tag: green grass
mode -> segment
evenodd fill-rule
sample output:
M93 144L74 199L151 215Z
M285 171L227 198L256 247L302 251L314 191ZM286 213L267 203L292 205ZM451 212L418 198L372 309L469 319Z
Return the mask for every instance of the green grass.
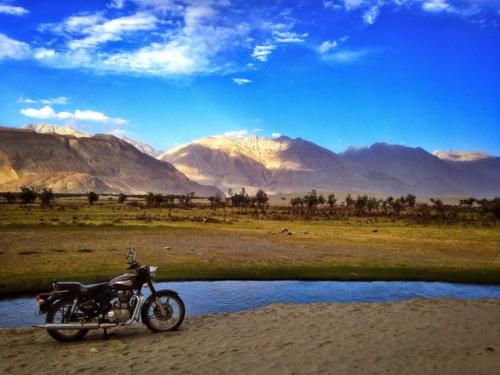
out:
M456 225L410 225L400 221L376 218L340 220L278 221L250 218L230 210L214 212L208 209L179 210L157 209L147 210L106 202L92 207L73 200L65 200L61 207L41 211L36 205L28 210L14 205L0 205L0 295L47 289L52 279L91 282L105 280L124 272L126 246L130 244L137 248L139 262L159 265L158 280L279 279L360 280L431 280L486 283L500 283L500 228ZM201 218L216 219L216 223L202 223ZM163 251L164 246L172 247L168 254ZM281 233L285 227L294 234Z

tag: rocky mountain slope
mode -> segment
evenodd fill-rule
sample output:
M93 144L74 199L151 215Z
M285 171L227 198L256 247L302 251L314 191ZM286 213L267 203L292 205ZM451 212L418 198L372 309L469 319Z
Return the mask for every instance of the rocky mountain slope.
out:
M467 156L465 161L450 160L441 154L441 158L422 149L381 143L358 149L350 148L340 155L301 138L293 139L284 136L275 139L253 136L246 137L228 136L214 136L197 140L185 145L179 146L159 156L160 159L171 163L193 180L215 185L222 190L237 189L244 186L252 190L262 188L269 192L280 193L304 191L312 188L347 191L368 191L389 194L404 194L409 192L421 195L469 195L488 196L500 194L500 158L490 157Z
M405 189L406 185L392 178L360 169L355 164L341 158L333 152L300 138L292 139L284 136L274 139L254 136L248 137L214 136L195 141L186 145L179 146L163 154L159 158L171 163L195 181L213 184L223 190L228 188L237 189L244 186L251 191L262 188L270 192L291 192L308 190L312 188L344 190L348 189L361 191L365 190L369 182L374 189L394 192Z
M70 135L78 138L83 137L90 137L90 135L84 132L82 132L71 127L64 125L65 126L56 125L45 123L41 123L37 124L28 124L23 128L28 129L38 133L45 134L51 134Z
M114 134L116 137L132 145L140 151L151 156L156 158L157 157L162 154L162 151L157 150L148 144L145 143L132 138L125 135L118 134Z
M473 161L480 160L478 159L492 158L492 156L486 152L476 151L462 151L457 150L453 151L436 151L432 154L443 160L450 161L464 162Z
M68 126L56 125L44 123L38 124L30 124L24 127L25 129L29 129L35 132L45 134L51 134L70 135L74 136L78 138L85 137L91 137L91 135ZM155 157L159 156L162 152L155 149L151 146L145 143L132 138L127 136L123 134L113 134L114 136L123 140L127 142L135 147L140 151L149 155Z
M85 192L91 190L103 193L110 192L144 193L149 191L167 193L187 193L192 191L203 196L216 194L217 188L201 185L190 180L169 163L158 160L141 152L128 143L111 135L97 135L90 137L77 137L73 135L47 134L37 133L30 129L0 128L0 191L13 190L24 184L48 187L57 192Z

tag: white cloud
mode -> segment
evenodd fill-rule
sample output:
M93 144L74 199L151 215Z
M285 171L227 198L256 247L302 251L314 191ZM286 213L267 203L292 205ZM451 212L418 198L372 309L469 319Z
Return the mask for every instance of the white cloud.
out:
M322 55L322 60L327 62L343 64L354 63L362 61L365 57L373 52L373 50L365 49L359 49L355 50L351 49L345 49L341 50L337 50L332 53Z
M42 99L36 100L28 98L26 99L20 99L19 102L27 104L36 104L38 103L50 106L51 105L64 105L68 103L68 98L64 96L59 96L59 97L47 99Z
M493 4L499 0L336 0L336 2L332 1L324 1L324 7L328 9L341 10L348 12L356 12L360 13L363 20L366 24L370 25L374 24L382 8L385 7L399 8L403 7L411 9L420 8L424 11L429 12L438 13L445 12L457 15L475 22L484 23L486 12L490 12L495 8Z
M308 35L308 33L304 33L300 34L290 31L274 31L273 33L274 41L278 42L279 43L300 43L305 41L305 39Z
M25 8L17 6L13 6L4 4L0 4L0 14L4 14L20 16L29 13Z
M165 2L133 0L143 10L132 16L109 20L103 17L102 13L86 14L70 17L60 24L51 26L46 25L43 30L48 31L53 30L66 39L70 37L67 51L56 51L58 58L47 62L51 66L63 68L83 68L103 73L111 72L115 73L166 76L173 76L203 74L241 70L235 67L239 64L232 58L232 50L239 48L248 48L247 36L251 28L246 22L235 22L220 15L219 10L227 5L223 2L214 3L206 2L190 2L176 10L175 19L169 19L163 12L171 12L171 6ZM108 42L122 39L125 32L135 32L144 31L147 42L133 37L127 38L127 46L115 50L103 46ZM150 32L154 27L156 32ZM162 12L161 14L151 12Z
M428 0L430 1L425 1L422 6L422 9L429 12L440 12L448 10L450 8L450 4L449 4L444 0Z
M362 19L363 17L364 22L370 25L374 24L376 19L378 16L380 11L380 7L379 2L366 10L363 14Z
M117 125L124 125L128 122L121 118L111 118L103 113L90 110L76 110L73 112L55 112L53 108L47 105L39 109L29 108L21 109L20 113L27 117L39 119L56 119L72 121L86 121Z
M281 137L282 134L277 132L273 132L271 135L272 138L277 138Z
M332 41L326 40L318 47L318 51L322 54L326 53L327 52L333 48L336 48L338 44L335 40Z
M108 5L110 8L121 9L124 7L125 1L126 0L112 0Z
M132 15L113 19L97 24L91 22L95 21L97 22L101 19L95 18L73 19L73 26L81 21L88 22L86 26L79 33L87 36L81 39L74 39L69 42L69 49L91 48L111 41L118 41L122 39L122 34L139 31L150 30L156 28L157 18L153 15L144 12L140 12Z
M41 103L47 105L52 105L56 104L60 105L64 105L68 103L68 98L63 96L58 96L60 97L49 99L42 99L38 101Z
M346 10L358 9L359 8L366 5L368 3L370 3L370 0L343 0L344 6Z
M28 99L19 99L20 104L21 103L30 104L36 104L37 102L36 100Z
M207 61L203 61L203 56L196 56L188 45L181 45L175 41L165 44L154 43L149 46L145 47L133 52L118 53L110 56L103 61L99 69L120 72L139 72L160 75L191 74L204 70L208 63Z
M0 61L4 59L10 59L19 60L24 59L29 57L31 52L30 46L26 43L12 39L5 35L0 33Z
M48 106L45 106L40 109L29 108L25 109L21 109L20 113L28 117L40 119L44 119L55 118L57 117L55 112L52 108Z
M267 61L268 57L276 47L277 46L275 46L271 44L265 44L263 45L259 45L255 46L253 50L252 57L253 57L258 60L263 62Z
M36 49L34 55L32 56L36 59L40 59L39 60L53 57L56 55L55 50L51 49L43 48L40 48Z
M244 78L232 78L232 80L235 84L240 85L245 85L251 83L252 81L248 79Z
M150 9L161 12L166 13L175 13L177 14L183 12L184 6L180 4L173 0L132 0L140 7Z
M247 129L240 129L242 130L237 130L225 132L224 135L224 136L233 137L243 137L248 135L249 133Z

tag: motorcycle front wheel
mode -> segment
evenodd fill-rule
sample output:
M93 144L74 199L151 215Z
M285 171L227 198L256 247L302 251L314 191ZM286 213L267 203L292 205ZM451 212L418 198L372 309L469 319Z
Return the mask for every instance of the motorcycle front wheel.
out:
M181 298L177 295L170 292L164 292L160 291L156 293L155 297L151 296L145 303L142 309L142 322L153 332L164 332L177 330L184 320L185 314L185 307ZM162 305L164 311L163 315L159 303Z

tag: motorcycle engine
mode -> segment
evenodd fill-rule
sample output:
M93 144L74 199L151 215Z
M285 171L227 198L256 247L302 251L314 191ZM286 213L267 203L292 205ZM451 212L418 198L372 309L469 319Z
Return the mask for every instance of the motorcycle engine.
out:
M106 313L106 320L111 323L118 323L125 322L130 319L131 315L130 310L130 305L129 303L132 296L132 291L117 291L117 299L112 304L112 309Z

